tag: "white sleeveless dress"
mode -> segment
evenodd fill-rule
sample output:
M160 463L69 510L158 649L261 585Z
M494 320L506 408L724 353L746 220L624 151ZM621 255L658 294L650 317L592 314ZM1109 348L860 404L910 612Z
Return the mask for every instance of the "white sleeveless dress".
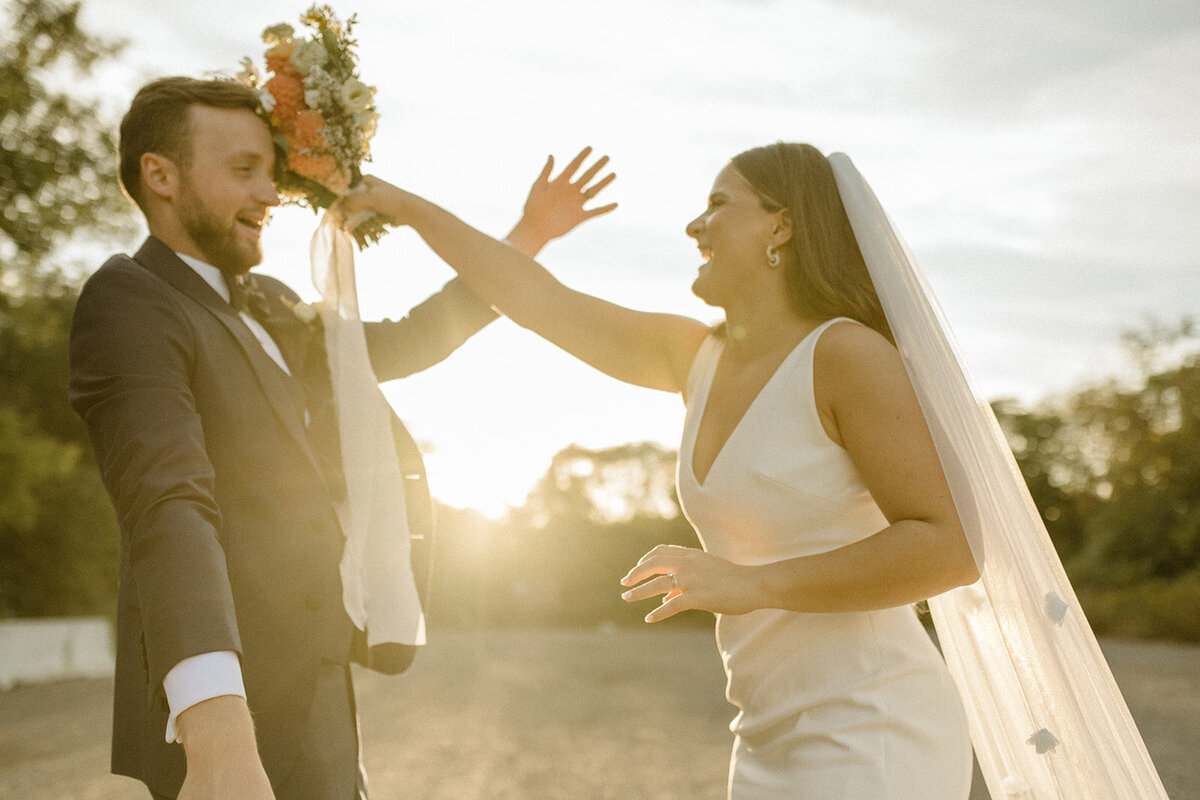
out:
M765 608L743 615L717 615L717 640L727 675L727 698L740 710L730 726L735 735L729 785L731 800L966 800L972 775L970 742L960 698L942 659L910 605L871 612L799 613ZM687 412L677 474L680 503L708 552L739 564L760 564L829 551L872 535L888 525L843 448L830 441L818 418L813 391L813 353L821 332L839 320L831 320L814 330L789 354L753 402L716 457L702 485L693 471L694 445L724 340L711 335L702 346L689 372Z

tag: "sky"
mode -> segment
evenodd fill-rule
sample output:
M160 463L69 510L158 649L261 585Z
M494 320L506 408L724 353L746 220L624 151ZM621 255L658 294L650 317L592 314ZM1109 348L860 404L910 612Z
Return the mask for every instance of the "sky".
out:
M361 77L375 87L381 119L367 170L442 204L479 229L502 237L516 220L528 186L550 152L563 164L585 144L610 155L618 178L601 199L621 206L546 248L539 260L568 285L635 308L687 314L712 323L721 313L689 295L699 257L683 226L702 209L713 178L732 154L775 140L801 141L849 154L872 186L924 269L983 394L1035 402L1126 371L1119 335L1153 318L1169 322L1199 311L1200 290L1200 5L1193 0L1009 0L614 0L610 2L447 0L421 2L333 2L342 17L357 13ZM425 449L433 492L441 501L495 515L520 502L558 450L571 443L597 448L646 439L676 446L684 412L678 396L619 385L508 322L500 320L434 369L385 386L385 393ZM115 120L143 81L165 74L233 73L243 55L262 60L261 29L280 20L295 24L305 2L84 0L85 28L128 40L124 54L92 79ZM411 231L397 230L357 258L364 318L399 317L453 276ZM282 278L311 300L307 250L316 219L306 208L283 208L264 235L264 272Z

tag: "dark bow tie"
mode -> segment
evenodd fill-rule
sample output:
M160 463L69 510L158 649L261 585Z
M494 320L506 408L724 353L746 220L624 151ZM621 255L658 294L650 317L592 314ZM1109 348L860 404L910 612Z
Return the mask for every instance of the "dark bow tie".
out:
M268 317L269 311L266 297L248 273L244 273L233 275L225 273L226 282L230 295L230 304L236 311L248 313L260 322Z

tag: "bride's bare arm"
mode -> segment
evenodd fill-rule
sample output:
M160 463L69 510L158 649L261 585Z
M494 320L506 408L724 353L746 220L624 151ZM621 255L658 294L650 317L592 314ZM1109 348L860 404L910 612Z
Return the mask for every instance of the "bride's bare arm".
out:
M825 553L757 566L737 565L691 548L661 546L649 552L622 582L629 586L641 583L625 595L630 601L666 594L666 600L646 619L656 622L690 607L734 615L760 608L778 608L806 612L841 612L887 608L915 602L974 581L979 577L926 423L898 352L878 334L863 326L839 323L825 332L817 345L814 374L817 407L826 432L835 443L843 446L890 525L867 538Z
M483 234L427 200L371 176L365 178L366 188L343 199L349 211L371 209L398 225L412 226L438 255L450 265L475 292L513 320L612 377L641 386L682 393L692 359L708 332L707 326L695 320L675 315L635 311L568 288L521 250L536 252L548 240L564 233L586 219L611 209L583 210L583 206L611 177L588 189L584 188L604 163L591 167L579 182L571 180L586 155L586 150L557 179L549 180L553 162L549 162L531 191L525 215L510 235L511 246Z

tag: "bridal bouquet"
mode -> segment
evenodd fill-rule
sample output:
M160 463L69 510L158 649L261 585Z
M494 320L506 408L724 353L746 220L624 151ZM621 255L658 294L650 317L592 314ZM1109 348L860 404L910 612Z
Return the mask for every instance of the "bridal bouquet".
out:
M261 113L272 131L277 153L277 187L286 202L310 206L314 211L327 208L343 193L361 180L360 164L370 159L370 141L375 132L378 115L374 107L375 88L367 85L358 76L351 31L356 21L354 15L342 23L328 5L314 5L299 18L312 34L300 35L290 24L280 23L266 28L261 36L267 46L265 61L270 77L266 79L250 58L243 59L239 79L259 92ZM352 232L360 247L377 241L387 231L384 221L376 215L353 226Z

